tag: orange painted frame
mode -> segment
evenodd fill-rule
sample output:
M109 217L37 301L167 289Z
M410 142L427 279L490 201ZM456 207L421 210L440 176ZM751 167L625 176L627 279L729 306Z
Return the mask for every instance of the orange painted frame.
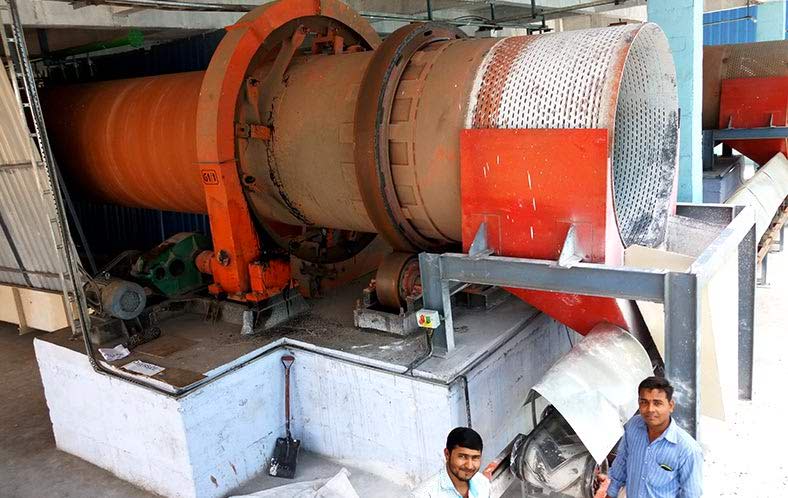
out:
M259 7L246 14L235 24L229 27L211 60L203 80L197 110L197 159L203 182L213 239L215 257L210 260L214 281L210 291L215 294L226 292L232 299L256 301L270 297L270 289L289 284L289 279L283 280L281 271L261 271L260 266L250 267L261 255L261 245L239 180L234 123L239 99L246 76L259 49L271 33L293 20L310 16L321 16L331 18L351 27L373 47L380 43L379 37L368 23L346 5L336 0L280 0ZM269 289L263 293L257 289Z
M608 133L607 129L473 129L461 133L461 180L463 249L467 252L481 223L487 221L489 243L496 255L540 259L557 260L569 227L575 224L579 242L586 255L585 262L622 264L623 244L618 233L612 202ZM625 315L616 299L519 289L506 289L574 330L584 334L600 322L607 322L629 329Z

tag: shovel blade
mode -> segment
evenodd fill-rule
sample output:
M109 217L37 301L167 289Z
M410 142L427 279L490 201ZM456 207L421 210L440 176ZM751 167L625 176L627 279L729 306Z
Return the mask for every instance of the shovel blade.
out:
M300 440L283 437L284 438L277 438L273 457L272 457L269 469L269 475L276 477L288 478L292 479L295 475L297 461L297 457L300 446Z

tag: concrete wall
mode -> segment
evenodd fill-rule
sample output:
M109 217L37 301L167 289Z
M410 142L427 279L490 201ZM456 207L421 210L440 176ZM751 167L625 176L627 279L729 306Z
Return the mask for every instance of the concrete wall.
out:
M786 29L788 25L786 22L786 2L783 0L777 1L768 1L759 5L757 12L756 41L767 41L782 40L786 39Z
M413 485L431 472L440 450L444 447L446 434L457 423L456 410L459 400L450 395L448 386L429 383L327 358L314 353L296 351L291 379L293 391L294 436L302 439L304 447L314 452L385 477L400 484ZM282 420L284 416L281 410L275 417ZM274 370L267 378L278 378Z
M125 381L95 373L83 354L36 338L35 348L57 446L145 489L170 497L220 497L266 469L277 438L284 435L282 347L277 349L176 400ZM464 382L460 377L446 384L383 371L298 348L291 375L292 435L302 440L302 448L383 477L410 487L441 468L446 435L452 427L467 424ZM478 362L466 371L473 426L485 437L485 464L518 433L530 430L529 416L521 406L530 388L571 345L564 327L543 315L526 329L487 353L479 351Z
M485 464L501 450L519 433L528 433L532 428L530 412L522 406L531 388L558 359L571 349L569 336L575 344L580 336L573 332L567 333L565 327L544 315L540 315L540 322L533 333L518 335L468 374L469 396L472 402L471 412L473 427L483 436L485 447L484 458Z
M681 118L678 201L683 202L702 202L702 167L701 146L702 132L701 119L702 97L702 70L703 2L699 0L687 0L680 2L673 0L650 0L648 4L648 20L659 24L668 38L676 67L679 102Z

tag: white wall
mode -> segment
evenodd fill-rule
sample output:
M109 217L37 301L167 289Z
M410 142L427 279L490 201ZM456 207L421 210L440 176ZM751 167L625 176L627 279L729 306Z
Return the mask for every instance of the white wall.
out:
M279 348L177 399L93 371L84 355L37 338L35 348L58 448L81 457L141 487L168 497L221 497L266 468L277 437L284 436L284 374L280 359L287 349ZM305 449L410 487L440 468L446 435L453 426L466 425L465 395L462 380L446 385L384 371L296 348L291 375L292 432ZM485 463L495 456L515 435L529 427L522 404L531 386L570 346L564 328L541 314L532 325L503 344L467 372L473 425L485 439Z

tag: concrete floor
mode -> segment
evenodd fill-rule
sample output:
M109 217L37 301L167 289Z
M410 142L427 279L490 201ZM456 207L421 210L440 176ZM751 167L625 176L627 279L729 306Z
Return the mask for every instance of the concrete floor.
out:
M35 359L32 342L35 333L18 337L16 327L0 322L0 377L2 381L2 402L0 406L0 496L9 498L74 497L139 498L153 496L91 464L56 449L40 377Z
M3 401L0 405L0 475L0 498L83 497L122 498L151 498L157 495L144 491L85 461L56 449L43 390L34 355L32 340L39 332L19 337L15 326L0 321L0 376L2 380ZM273 478L265 474L259 475L235 491L234 494L251 493L293 482L332 477L341 469L342 465L309 453L299 455L298 477L293 481ZM362 497L383 498L408 495L408 491L400 486L354 468L347 467L351 474L350 481Z
M754 401L740 402L735 417L725 425L705 421L702 427L706 462L704 466L706 497L732 497L782 498L788 495L788 466L779 441L785 441L784 415L788 410L788 396L784 395L783 380L788 370L788 360L784 353L788 348L788 252L770 255L769 270L771 281L769 287L757 288ZM110 473L56 449L32 346L33 334L18 336L14 326L0 323L0 376L3 380L0 410L0 496L12 498L67 497L149 497L154 496L114 477ZM402 496L406 491L351 468L351 481L362 496ZM300 463L305 480L331 476L339 470L340 465L306 454ZM261 476L244 486L239 491L247 492L273 487L278 481Z
M785 380L788 373L788 266L788 244L786 251L769 255L768 271L769 277L768 286L756 288L755 358L753 398L751 402L740 401L731 420L723 424L705 419L701 421L701 441L705 454L704 477L706 496L725 498L788 498L788 461L785 457L785 444L788 439L785 427L785 415L788 410L788 397L785 393Z

